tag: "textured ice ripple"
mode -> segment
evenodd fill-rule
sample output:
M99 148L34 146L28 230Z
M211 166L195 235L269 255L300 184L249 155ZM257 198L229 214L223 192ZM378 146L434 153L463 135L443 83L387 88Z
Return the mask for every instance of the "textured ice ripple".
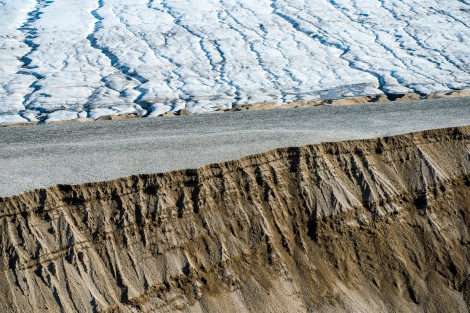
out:
M46 122L87 116L96 118L101 115L131 113L151 116L186 108L196 113L243 104L263 102L283 103L321 98L336 98L378 94L429 93L470 88L470 2L461 0L315 0L274 0L270 1L226 0L1 0L0 8L0 124L34 121Z

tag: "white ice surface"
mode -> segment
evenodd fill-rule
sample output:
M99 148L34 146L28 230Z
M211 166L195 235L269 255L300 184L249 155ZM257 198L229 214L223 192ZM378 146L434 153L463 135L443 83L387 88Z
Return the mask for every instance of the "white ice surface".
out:
M239 104L273 101L280 104L300 100L347 97L373 94L418 92L425 94L436 92L470 88L470 0L275 0L271 1L227 0L0 0L0 125L27 120L42 122L86 116L96 118L102 115L133 113L155 115L187 108L196 114Z

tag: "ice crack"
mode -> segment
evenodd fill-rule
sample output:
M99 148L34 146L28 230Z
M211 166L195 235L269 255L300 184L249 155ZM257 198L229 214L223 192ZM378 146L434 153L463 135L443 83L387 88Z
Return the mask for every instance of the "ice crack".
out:
M37 29L33 24L40 19L42 14L41 10L47 7L55 1L53 0L38 0L34 10L28 13L28 18L26 21L18 30L22 31L25 35L24 43L30 48L29 52L21 57L20 60L23 64L22 65L23 70L18 71L17 74L29 75L35 77L36 81L33 82L29 87L33 89L30 93L26 94L23 98L23 106L27 107L29 100L35 92L37 92L41 87L39 81L44 78L44 76L32 70L36 67L32 67L31 64L33 60L29 57L38 49L39 45L33 41L37 38Z
M428 51L430 50L435 52L438 54L446 61L458 71L466 71L463 69L453 60L448 56L442 53L442 51L436 48L427 47L417 35L413 34L410 30L411 24L409 19L405 19L397 14L394 10L385 5L385 0L379 0L382 8L391 14L394 19L398 21L402 22L406 24L406 26L402 28L403 32L416 43L416 45L424 51ZM435 82L438 84L443 84L439 80L427 74L423 71L417 71L413 68L408 66L406 68L411 71ZM461 21L441 10L433 9L438 13L445 15L463 24L468 27L465 23ZM425 59L431 63L436 65L436 67L442 69L442 64L437 60L430 58ZM417 15L420 15L413 7L409 7L410 11ZM452 72L448 73L455 78L456 74ZM452 88L446 84L448 88ZM414 89L412 86L409 87ZM405 4L402 0L401 2Z
M235 89L235 93L236 97L235 101L238 101L240 95L239 91L240 87L236 85L231 81L224 77L225 70L226 58L223 51L219 45L216 40L212 41L208 41L204 36L199 34L188 26L181 22L181 17L172 8L167 1L161 1L161 4L163 7L172 18L174 22L174 24L184 29L187 33L196 38L200 49L208 62L212 72L216 73L217 77L216 82L221 83L221 82ZM211 51L205 46L209 44L212 45L219 55L221 61L216 63L211 55ZM195 95L186 95L187 101L192 99Z
M105 6L103 0L98 0L98 6L95 10L91 11L92 16L96 19L96 21L93 32L86 37L92 47L98 50L110 60L111 66L115 68L125 75L128 79L136 81L141 85L132 88L140 93L138 97L133 102L140 105L146 104L141 102L142 97L146 94L148 90L139 86L146 83L147 83L148 79L138 74L135 70L131 70L128 66L120 64L118 57L105 46L99 44L95 34L103 27L102 22L105 19L97 12Z
M309 38L318 42L323 45L329 47L333 47L343 52L339 56L339 58L347 62L350 68L369 74L376 78L379 85L378 88L379 90L383 90L385 83L384 77L374 71L357 66L353 61L345 57L346 54L349 53L351 48L340 41L330 41L327 34L322 32L317 26L319 32L317 33L305 29L301 26L299 22L285 14L279 11L277 7L277 0L272 0L270 5L273 11L273 14L275 14L290 24L295 30L304 34ZM337 6L337 4L335 1L331 0L332 5ZM341 10L338 6L336 9Z

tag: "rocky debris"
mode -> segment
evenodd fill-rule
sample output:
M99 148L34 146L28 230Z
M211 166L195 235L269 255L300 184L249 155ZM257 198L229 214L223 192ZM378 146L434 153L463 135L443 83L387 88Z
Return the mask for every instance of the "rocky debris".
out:
M190 110L186 109L180 109L182 110L178 110L175 114L176 115L190 115L193 113Z

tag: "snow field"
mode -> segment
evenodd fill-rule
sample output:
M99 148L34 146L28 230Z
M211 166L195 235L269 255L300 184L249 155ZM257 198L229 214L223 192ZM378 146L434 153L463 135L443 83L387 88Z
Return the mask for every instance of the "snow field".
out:
M265 102L285 103L303 100L417 92L422 94L470 88L470 2L463 0L431 0L426 2L414 0L285 0L263 1L236 0L39 0L0 0L0 124L34 121L44 122L116 114L136 114L153 116L186 108L197 114L242 104Z

